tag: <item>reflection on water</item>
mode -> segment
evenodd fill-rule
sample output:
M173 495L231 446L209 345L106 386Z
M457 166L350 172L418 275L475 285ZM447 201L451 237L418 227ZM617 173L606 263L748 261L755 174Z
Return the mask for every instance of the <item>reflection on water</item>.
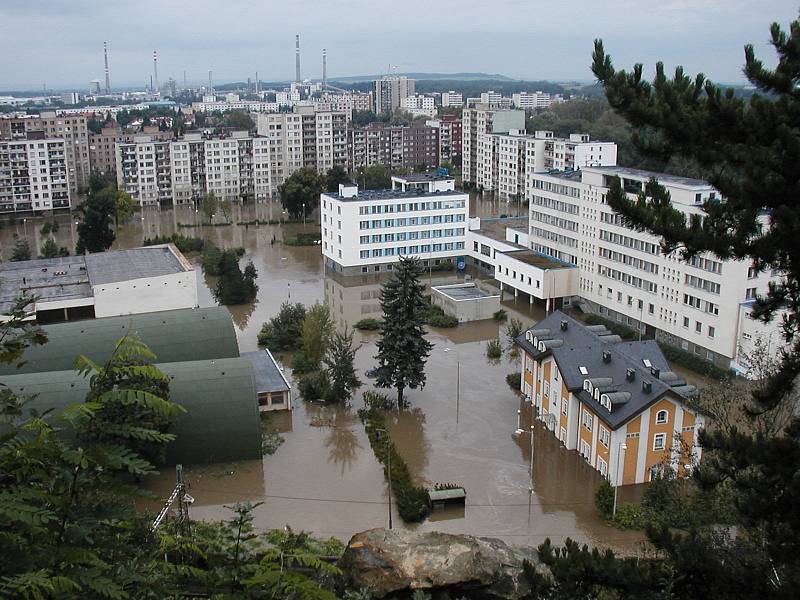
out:
M506 344L504 324L490 320L430 331L429 338L434 345L426 369L428 380L423 390L408 390L409 409L387 415L390 435L418 483L454 482L467 489L467 507L437 510L431 519L415 528L500 537L514 543L539 545L547 536L558 542L569 536L580 541L629 549L642 539L641 535L607 528L595 515L592 496L600 477L575 453L565 451L551 434L538 427L534 439L533 484L530 473L530 436L513 437L521 400L505 383L506 374L519 370L519 359L507 354L495 363L486 363L486 341L500 337ZM196 499L191 512L197 518L217 519L228 515L225 507L239 500L264 501L253 516L259 529L286 526L346 539L357 531L387 525L388 492L381 465L376 461L356 412L362 404L360 391L350 406L324 406L301 401L288 367L295 400L293 413L271 413L269 426L281 432L285 440L274 455L255 461L186 468L191 495ZM167 209L149 208L120 230L115 247L137 247L146 236L179 234L200 236L222 247L244 246L244 261L252 259L258 271L258 301L249 305L230 307L241 351L255 350L261 324L276 314L283 300L310 304L324 299L329 305L337 328L351 327L364 317L380 317L378 296L382 279L373 276L346 278L326 276L319 247L289 247L279 242L303 230L303 225L235 225L199 228L200 216L192 208ZM375 332L356 332L356 365L365 391L375 384L362 373L375 364ZM502 304L509 318L519 318L526 328L545 316L540 307L507 295ZM233 208L232 222L278 219L282 212L277 202ZM0 231L0 244L5 251L12 242L12 234L27 231L32 247L41 247L40 221L12 224ZM198 298L201 306L215 305L211 290L214 280L203 276L197 255L189 257L198 270ZM166 469L148 482L151 490L164 497L174 488L174 471ZM74 248L75 238L74 220L60 215L56 243ZM473 202L471 213L482 215L510 212L505 202L484 200ZM451 283L464 276L453 273L435 273L429 278L432 283ZM531 416L523 409L523 428ZM395 526L404 526L396 514Z

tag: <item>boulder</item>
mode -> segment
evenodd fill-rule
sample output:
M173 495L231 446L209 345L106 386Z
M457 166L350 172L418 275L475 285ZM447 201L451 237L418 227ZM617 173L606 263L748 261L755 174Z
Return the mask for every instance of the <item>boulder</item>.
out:
M523 560L528 560L539 572L546 573L548 569L539 562L535 550L513 547L498 539L433 532L419 532L378 528L356 534L351 538L339 565L348 576L353 586L370 588L378 599L393 594L410 593L414 590L427 590L433 592L449 592L452 597L481 598L503 600L521 599L529 595L530 588L522 573Z

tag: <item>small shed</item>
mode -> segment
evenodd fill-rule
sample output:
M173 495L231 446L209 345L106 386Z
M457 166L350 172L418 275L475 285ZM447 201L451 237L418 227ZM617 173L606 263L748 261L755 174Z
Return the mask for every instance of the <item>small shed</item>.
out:
M475 282L436 286L432 288L431 300L433 304L442 308L445 313L455 316L460 323L478 320L489 319L500 309L500 297L499 293L488 292L480 288Z
M254 371L256 393L258 398L259 411L291 410L291 387L283 372L268 349L258 351L242 353L241 358L248 361L252 364Z
M430 505L434 508L444 507L452 504L461 505L465 505L466 493L465 489L462 487L458 487L454 488L450 488L437 490L431 490L428 492Z

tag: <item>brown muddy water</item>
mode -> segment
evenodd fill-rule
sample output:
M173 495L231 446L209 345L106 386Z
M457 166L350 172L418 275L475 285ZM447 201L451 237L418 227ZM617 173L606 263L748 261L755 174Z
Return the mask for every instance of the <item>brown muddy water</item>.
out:
M435 511L425 523L408 526L395 513L394 526L496 537L516 544L537 545L547 537L559 542L567 538L633 553L641 548L642 534L609 529L596 515L592 497L600 476L575 453L564 450L551 433L536 423L531 476L531 434L513 435L518 425L528 432L531 413L505 382L505 375L520 368L518 360L505 353L501 361L489 362L485 356L486 340L505 337L505 325L485 320L446 330L432 330L428 337L435 344L427 364L427 386L409 393L410 409L389 415L390 435L418 483L456 482L467 488L466 508ZM285 440L275 454L263 460L189 467L185 471L195 502L190 511L196 519L226 519L229 506L238 501L262 502L255 512L255 526L266 529L288 525L321 536L333 536L346 540L355 532L388 524L388 488L356 413L361 404L360 392L350 406L325 406L303 402L294 387L294 411L271 417ZM371 276L342 279L326 275L319 247L289 247L279 241L302 230L304 225L262 226L178 227L178 223L198 224L201 216L188 208L164 209L147 209L121 228L114 248L139 246L145 236L181 234L202 236L221 246L243 246L258 270L259 299L251 305L230 307L241 351L254 350L260 325L276 314L282 301L327 302L340 329L368 316L379 316L378 295L381 279ZM40 234L41 219L18 220L0 230L0 245L6 259L13 244L12 234L27 235L34 250L48 237ZM271 203L234 208L233 222L281 218L280 205ZM507 296L503 304L509 315L530 326L545 315L539 308ZM376 334L356 332L357 366L361 374L374 363ZM61 227L54 236L59 245L75 248L75 221L64 215L56 218ZM518 211L503 201L473 201L473 214L484 216ZM174 472L167 468L146 483L150 489L165 498L174 487ZM211 279L203 275L198 256L189 256L197 268L199 305L212 306ZM433 284L456 281L456 274L432 274ZM362 375L363 390L372 389L372 381ZM309 220L304 229L312 231L319 226Z

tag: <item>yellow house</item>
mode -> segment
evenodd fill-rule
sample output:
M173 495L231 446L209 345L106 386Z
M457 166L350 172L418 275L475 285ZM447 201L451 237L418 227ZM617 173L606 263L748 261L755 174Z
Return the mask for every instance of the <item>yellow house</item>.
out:
M700 461L701 449L697 442L698 430L704 426L704 417L687 406L687 400L696 395L696 389L670 370L666 359L655 341L624 342L602 325L586 326L558 310L514 340L523 352L522 391L532 403L535 413L568 449L575 450L615 486L646 482L657 469L670 468L680 476Z

